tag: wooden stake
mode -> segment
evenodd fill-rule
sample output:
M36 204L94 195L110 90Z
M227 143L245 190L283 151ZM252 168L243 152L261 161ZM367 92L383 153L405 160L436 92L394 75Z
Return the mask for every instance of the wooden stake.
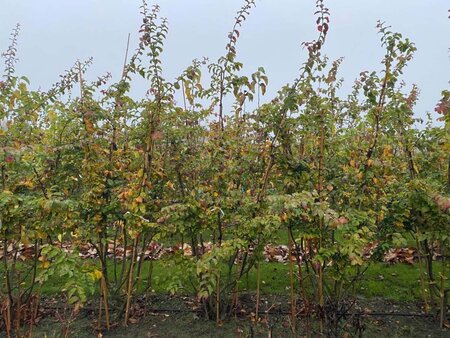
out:
M107 329L109 332L110 328L110 325L109 310L107 294L107 288L105 279L102 277L101 281L101 285L103 294L103 299L105 310L105 317Z

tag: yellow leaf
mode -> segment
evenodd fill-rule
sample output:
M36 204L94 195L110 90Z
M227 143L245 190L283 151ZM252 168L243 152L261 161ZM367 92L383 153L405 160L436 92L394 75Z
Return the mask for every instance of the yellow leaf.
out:
M56 116L56 114L54 110L50 109L47 111L49 120L51 121L55 120Z
M401 228L405 227L404 226L403 222L398 221L398 222L395 223L396 227Z
M50 266L50 262L46 260L43 260L41 263L41 268L46 269Z
M47 237L47 233L42 231L37 231L37 238L42 239L48 238Z
M392 155L392 148L390 146L386 146L383 150L383 157L391 157Z
M170 181L169 181L166 183L167 187L168 187L172 190L176 190L174 188L174 184Z
M93 279L97 281L98 280L102 279L103 275L101 271L96 269L96 270L93 271L91 275L92 275Z
M99 214L96 214L93 218L93 219L95 222L99 222L102 218L103 217Z

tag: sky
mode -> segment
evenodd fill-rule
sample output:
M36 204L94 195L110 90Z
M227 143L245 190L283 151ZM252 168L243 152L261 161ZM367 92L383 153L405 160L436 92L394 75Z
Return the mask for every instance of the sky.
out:
M21 27L18 43L19 63L16 68L18 75L24 75L31 79L33 89L48 89L78 59L83 60L93 57L94 63L88 74L93 79L110 71L116 81L120 78L128 34L131 34L131 50L138 45L138 31L142 21L140 13L141 0L0 0L0 50L5 51L8 47L10 34L17 22ZM419 86L421 93L415 111L416 117L425 117L427 111L432 113L442 90L450 88L450 25L449 0L329 0L324 2L331 12L330 29L324 51L331 59L345 57L339 74L345 80L341 95L346 95L361 71L380 71L384 53L376 27L377 20L383 20L396 31L413 41L418 49L413 60L406 70L404 79L410 89L413 83ZM240 30L241 35L237 47L238 58L244 65L244 70L249 76L260 66L264 67L269 78L267 100L271 99L281 87L296 78L299 69L306 56L306 51L301 48L301 43L318 37L314 16L315 0L256 0L256 6ZM235 13L242 6L243 0L147 0L150 5L157 3L161 6L161 16L166 17L169 23L169 32L163 55L165 79L175 79L196 58L208 57L212 61L224 54L227 36L233 25ZM142 96L148 88L146 81L136 81L134 93Z

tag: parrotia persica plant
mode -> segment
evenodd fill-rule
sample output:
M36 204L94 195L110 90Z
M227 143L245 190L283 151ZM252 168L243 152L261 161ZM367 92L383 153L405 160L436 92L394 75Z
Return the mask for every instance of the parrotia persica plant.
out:
M164 79L161 59L169 23L159 15L159 7L143 3L138 49L128 51L121 78L115 83L108 74L90 82L87 75L92 60L78 61L47 91L31 90L28 78L16 74L18 27L12 31L11 44L2 55L5 65L0 87L0 232L1 263L0 296L1 329L11 335L31 325L46 285L52 285L67 309L66 327L89 299L98 299L99 325L110 326L113 321L127 324L136 296L152 293L152 255L158 243L172 243L176 248L161 260L167 269L166 284L168 293L194 295L202 314L219 322L239 311L244 278L254 270L257 275L255 315L257 321L260 304L260 273L265 263L265 247L279 237L289 252L286 286L290 291L289 304L293 323L299 315L317 318L330 335L338 330L355 297L355 284L387 250L412 242L418 250L424 304L429 311L446 312L445 266L450 244L450 91L444 90L435 110L441 122L420 124L413 112L420 90L401 79L416 50L415 44L380 21L377 28L384 53L379 71L362 71L347 96L342 95L339 69L344 59L331 60L322 52L330 25L330 14L322 0L317 0L313 21L317 27L317 39L303 44L303 52L307 57L294 81L272 98L265 97L269 79L262 67L246 75L237 53L238 39L256 1L245 0L228 35L224 55L216 60L195 60L175 79ZM142 99L129 95L135 77L145 78L149 90ZM89 246L96 259L80 259L80 251ZM433 255L439 251L443 267L438 273Z

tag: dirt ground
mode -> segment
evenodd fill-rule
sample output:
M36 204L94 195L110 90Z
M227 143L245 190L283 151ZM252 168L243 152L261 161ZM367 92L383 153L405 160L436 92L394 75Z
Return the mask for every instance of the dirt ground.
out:
M289 306L286 298L274 296L263 298L260 319L256 324L252 310L252 303L255 298L251 295L246 295L243 300L244 306L241 315L217 324L192 311L192 302L187 297L173 297L162 295L154 295L150 299L138 301L138 305L134 307L128 328L116 323L108 332L105 328L99 330L93 304L87 305L69 326L70 337L142 337L146 338L159 337L306 337L308 322L305 318L297 318L296 333L292 333L292 324L288 314ZM402 304L380 299L360 300L351 312L360 314L349 319L343 327L339 336L344 337L358 336L355 326L360 328L363 337L450 337L450 330L441 330L436 319L423 313L418 304ZM33 337L44 337L49 338L61 336L61 319L65 317L58 311L60 315L48 313L33 329ZM312 321L308 327L312 337L320 336L317 322ZM270 308L269 313L264 310Z

